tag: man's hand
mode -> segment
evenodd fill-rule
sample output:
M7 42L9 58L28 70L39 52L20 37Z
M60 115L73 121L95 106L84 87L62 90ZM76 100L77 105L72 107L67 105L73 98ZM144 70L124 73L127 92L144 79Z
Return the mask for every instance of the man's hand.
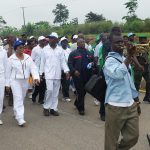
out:
M34 79L34 83L33 81L34 85L37 85L38 86L40 82L38 79Z
M74 73L75 76L79 77L80 75L79 71L76 70Z
M70 74L68 73L66 73L66 80L69 80L70 76Z
M11 90L11 88L7 86L6 86L6 90L9 94Z

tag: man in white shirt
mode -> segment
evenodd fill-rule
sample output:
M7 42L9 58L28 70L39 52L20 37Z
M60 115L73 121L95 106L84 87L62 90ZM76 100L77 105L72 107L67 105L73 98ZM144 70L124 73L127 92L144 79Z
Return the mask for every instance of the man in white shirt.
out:
M1 118L1 114L3 109L3 101L4 97L5 83L6 70L7 60L7 54L5 50L1 48L0 49L0 125L4 124L3 123Z
M40 75L45 74L46 84L47 89L46 92L44 104L43 103L44 112L43 112L45 116L49 116L50 114L50 113L55 116L58 116L59 114L57 110L58 102L58 96L59 92L61 75L61 72L63 69L65 74L66 72L66 77L69 78L69 69L66 63L63 50L62 49L62 48L57 45L58 41L58 37L57 33L53 32L49 35L49 45L47 45L44 49L41 60L40 71Z
M66 76L63 70L62 72L62 77L61 82L62 88L63 100L69 102L71 101L69 94L69 78L67 81ZM69 55L71 52L70 48L68 48L68 39L65 37L63 37L60 39L60 43L62 48L63 49L66 63L68 64L68 59Z
M44 36L40 36L38 39L38 44L37 46L33 48L31 56L37 67L37 68L39 72L41 60L41 55L42 55L45 44L45 38ZM35 86L33 91L32 98L32 102L34 103L36 102L36 98L39 93L39 98L38 103L42 104L44 103L44 99L45 95L46 85L44 77L43 78L40 83L39 86Z

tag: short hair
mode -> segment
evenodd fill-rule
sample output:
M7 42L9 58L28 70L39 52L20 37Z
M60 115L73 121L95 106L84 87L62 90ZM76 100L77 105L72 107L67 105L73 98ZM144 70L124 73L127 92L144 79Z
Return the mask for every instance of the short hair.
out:
M109 38L110 41L112 41L113 34L114 35L116 35L121 36L122 32L120 27L113 27L111 30Z

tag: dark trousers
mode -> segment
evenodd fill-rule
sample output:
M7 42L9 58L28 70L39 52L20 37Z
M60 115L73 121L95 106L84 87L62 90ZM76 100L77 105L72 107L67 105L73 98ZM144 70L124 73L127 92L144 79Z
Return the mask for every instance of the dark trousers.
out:
M36 98L39 93L39 98L38 102L41 103L43 103L45 95L46 85L45 79L44 79L40 82L39 86L35 86L33 92L32 97L32 101L35 102L36 102Z
M79 111L84 111L85 107L84 109L84 98L86 94L86 92L84 88L84 87L86 83L87 82L83 81L80 77L73 77L73 79L76 90L77 93L75 102L74 103L74 104L77 108Z
M62 93L64 98L69 98L69 80L66 79L66 77L65 73L62 73L61 83L62 87Z
M105 116L105 100L101 100L100 103L101 103L100 106L99 113L101 116Z
M144 72L138 71L140 70L135 70L134 73L135 86L138 91L139 91L140 85L142 78L143 77L146 83L146 93L145 97L149 98L150 101L150 73L149 68L150 66L149 65L145 65L144 68L145 69Z
M12 90L9 90L11 91L7 94L9 95L8 100L8 104L9 106L13 106L13 97Z

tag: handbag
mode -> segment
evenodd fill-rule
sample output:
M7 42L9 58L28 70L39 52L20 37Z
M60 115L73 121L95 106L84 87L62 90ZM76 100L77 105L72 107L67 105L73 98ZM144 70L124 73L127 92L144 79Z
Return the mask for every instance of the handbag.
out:
M85 88L86 92L93 96L95 98L100 101L105 99L106 88L107 88L104 75L102 70L99 74L100 75L92 75L88 82L86 83Z
M98 75L92 75L88 82L86 83L85 87L85 91L91 95L95 98L100 101L104 101L105 99L105 97L107 86L104 75L103 71L102 69ZM115 59L121 63L122 63L120 60L114 57L113 58ZM113 57L112 56L108 56L106 59L109 57Z

